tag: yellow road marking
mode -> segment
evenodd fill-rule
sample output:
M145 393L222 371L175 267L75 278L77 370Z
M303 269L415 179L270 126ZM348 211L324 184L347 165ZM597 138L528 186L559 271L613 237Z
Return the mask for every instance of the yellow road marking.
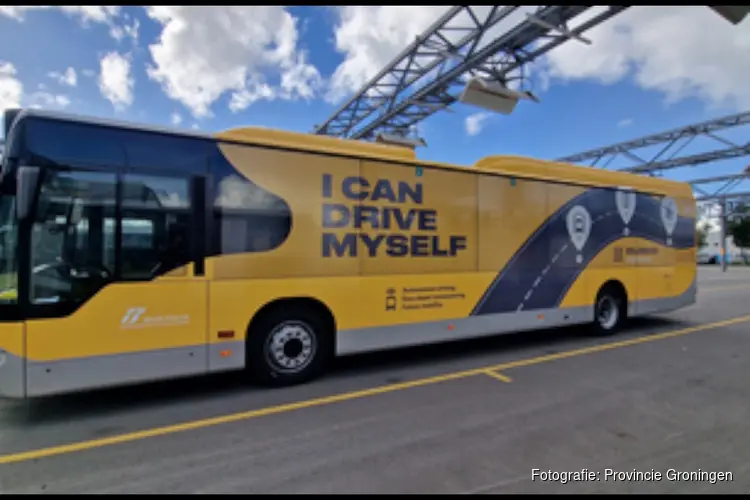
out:
M700 283L712 282L721 281L734 281L747 280L750 273L743 274L742 268L740 268L740 272L738 273L727 272L715 277L702 277L699 279ZM750 268L747 269L750 271Z
M660 333L619 341L612 342L548 355L508 362L484 368L485 370L502 371L514 368L524 367L587 354L591 354L626 347L642 344L658 340L663 340L683 336L689 334L743 323L750 322L750 315L743 316L706 324Z
M93 449L111 445L135 441L250 419L359 399L424 386L481 375L573 357L642 344L733 325L750 322L750 314L730 319L637 338L613 342L542 356L514 361L451 373L405 382L296 402L205 419L138 431L110 437L4 455L0 455L0 465L20 462Z
M488 370L484 373L488 376L497 380L507 383L511 383L512 381L513 380L509 377L503 374L490 370Z
M698 292L700 295L701 291L706 292L720 291L722 290L737 289L750 288L750 284L742 284L738 285L730 285L711 287L703 288L699 287Z

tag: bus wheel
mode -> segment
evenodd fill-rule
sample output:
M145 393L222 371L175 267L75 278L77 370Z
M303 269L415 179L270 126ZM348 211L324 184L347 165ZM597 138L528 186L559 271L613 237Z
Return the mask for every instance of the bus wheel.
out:
M311 380L323 372L329 361L331 351L331 332L327 331L324 321L316 315L303 309L294 311L275 309L262 316L249 334L247 354L248 366L251 376L257 381L267 385L282 386L298 384Z
M594 308L594 319L593 328L595 333L599 335L611 335L619 331L626 319L627 311L626 301L624 293L618 286L609 285L602 288L597 296Z

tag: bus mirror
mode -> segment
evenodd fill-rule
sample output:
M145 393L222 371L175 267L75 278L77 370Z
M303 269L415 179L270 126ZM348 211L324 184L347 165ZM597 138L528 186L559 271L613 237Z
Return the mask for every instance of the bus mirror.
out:
M7 140L11 128L16 118L22 110L20 109L7 109L4 111L3 118L4 122L3 126L4 136Z
M17 179L17 216L19 220L25 220L30 216L34 200L34 196L39 179L40 171L39 167L22 166L18 168Z
M70 218L70 226L77 226L80 222L82 218L83 208L84 207L83 202L80 198L76 198L73 200Z

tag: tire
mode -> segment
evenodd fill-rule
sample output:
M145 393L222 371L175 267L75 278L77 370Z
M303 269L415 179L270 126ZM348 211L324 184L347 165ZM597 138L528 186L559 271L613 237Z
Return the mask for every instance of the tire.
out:
M612 335L618 332L622 327L626 321L627 309L624 295L615 287L609 286L602 289L597 296L594 306L594 311L593 330L596 335L603 336Z
M283 310L280 307L262 315L248 333L247 350L246 356L248 371L253 380L264 385L279 386L290 386L310 381L324 372L331 358L333 333L326 327L326 323L320 316L305 308Z

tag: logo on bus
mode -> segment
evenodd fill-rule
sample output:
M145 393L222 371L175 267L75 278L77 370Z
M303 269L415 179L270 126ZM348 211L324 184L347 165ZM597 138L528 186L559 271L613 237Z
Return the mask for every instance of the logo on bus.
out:
M146 308L139 307L135 307L127 310L121 321L121 325L131 325L137 323L141 316L146 312Z
M121 320L121 328L129 329L130 328L161 327L185 325L189 324L190 320L190 316L186 314L180 315L161 315L149 316L145 315L147 309L144 307L134 307L127 310Z

